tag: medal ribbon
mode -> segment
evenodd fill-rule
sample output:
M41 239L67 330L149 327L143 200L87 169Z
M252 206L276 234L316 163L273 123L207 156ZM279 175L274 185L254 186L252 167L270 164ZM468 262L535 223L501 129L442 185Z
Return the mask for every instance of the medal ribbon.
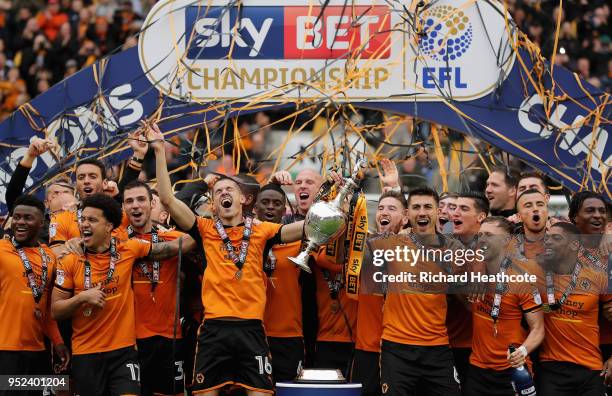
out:
M153 261L152 266L152 273L150 272L146 261L142 260L139 263L142 273L148 278L151 283L151 293L154 293L159 281L160 277L160 262L157 260ZM159 237L157 229L154 225L151 230L151 243L154 244L159 242ZM136 234L131 225L127 229L129 239L133 239Z
M110 253L111 257L106 279L108 281L112 278L114 273L117 260L117 255L116 242L114 237L111 237L110 248ZM89 261L87 256L87 252L85 250L85 259L84 266L85 264L84 279L84 286L85 290L92 289L91 270L91 265Z
M582 264L579 262L577 262L574 268L571 279L568 286L557 303L555 299L554 277L552 271L546 271L546 285L548 305L551 310L556 310L560 308L564 303L575 287L577 283L578 276L582 268Z
M239 255L236 255L234 248L222 223L219 218L215 217L214 222L218 234L221 238L231 259L238 269L239 273L242 270L247 256L251 233L252 233L253 217L249 215L245 218L245 222Z
M495 326L499 316L500 312L500 307L501 303L502 295L504 291L505 283L500 281L496 283L493 305L491 310L490 315L493 320ZM507 257L505 257L500 266L499 274L500 273L504 275L511 264L511 260Z
M41 284L37 286L33 268L24 250L17 243L14 238L10 239L21 260L28 279L28 285L32 292L32 295L36 304L38 304L42 297L46 285L48 273L48 268L47 257L39 244L39 252L41 256L42 264Z
M353 197L357 199L353 210L351 210L351 219L349 239L349 244L346 257L345 274L346 278L345 281L347 296L352 299L356 300L358 298L360 281L359 281L361 269L363 261L364 251L367 236L368 224L367 203L364 195L356 192Z

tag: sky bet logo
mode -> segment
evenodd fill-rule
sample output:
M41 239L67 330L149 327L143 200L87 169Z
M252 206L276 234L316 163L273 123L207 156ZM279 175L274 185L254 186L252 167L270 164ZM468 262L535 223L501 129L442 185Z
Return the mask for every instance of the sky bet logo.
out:
M388 6L356 6L352 7L328 6L319 18L321 7L275 6L239 7L205 7L191 6L186 8L185 17L187 58L193 60L226 58L231 47L231 58L236 59L333 59L346 56L350 53L362 59L387 59L390 55L390 28L391 24Z

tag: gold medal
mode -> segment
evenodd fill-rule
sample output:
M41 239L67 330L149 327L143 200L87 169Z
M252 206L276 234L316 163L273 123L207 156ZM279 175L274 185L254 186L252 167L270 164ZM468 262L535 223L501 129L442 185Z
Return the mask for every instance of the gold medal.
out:
M155 305L156 302L155 298L155 294L154 292L150 292L150 295L152 300Z
M239 281L240 279L241 281L242 275L242 271L240 268L235 274L235 279Z
M334 300L331 305L331 312L335 314L339 312L340 305L339 302L340 301Z
M86 318L87 317L91 316L92 312L92 308L89 306L84 309L83 314Z
M37 319L40 320L42 319L42 312L37 306L34 310L34 314Z

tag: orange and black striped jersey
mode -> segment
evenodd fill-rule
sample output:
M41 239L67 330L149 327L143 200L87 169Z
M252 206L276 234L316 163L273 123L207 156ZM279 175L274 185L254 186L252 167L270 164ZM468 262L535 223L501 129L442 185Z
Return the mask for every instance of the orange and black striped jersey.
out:
M298 256L301 240L287 244L276 245L272 247L272 252L276 259L276 265L273 274L269 279L269 283L267 289L267 297L264 321L267 336L274 337L302 337L302 312L301 287L299 283L300 269L287 258Z
M207 265L203 275L202 290L202 301L204 308L205 319L225 318L254 319L263 321L266 303L266 291L268 280L267 276L263 269L263 256L266 244L270 240L274 238L273 242L280 243L280 231L282 225L268 222L253 224L248 251L240 279L236 278L237 267L231 259L222 240L217 231L213 220L197 217L197 225L203 246ZM233 227L225 227L227 234L237 254L240 250L244 228L244 224Z
M134 239L117 243L117 250L118 258L112 278L107 278L111 258L109 250L103 253L88 253L87 257L91 266L91 277L92 287L97 287L100 283L106 295L106 303L102 309L83 306L76 311L72 319L73 334L72 339L73 354L77 355L110 351L134 345L135 338L134 294L132 288L132 278L133 266L136 260L147 256L151 249L151 243L141 240ZM77 294L84 291L85 269L85 257L74 254L69 254L58 261L58 268L55 286L59 289ZM90 317L84 314L88 308L92 310Z
M23 263L11 241L3 239L0 243L0 257L2 257L0 265L0 317L4 319L0 320L0 350L11 351L40 351L45 350L44 335L48 336L54 344L63 343L56 323L50 316L50 299L51 281L56 268L56 259L52 251L45 245L41 245L47 264L47 282L39 303L35 303ZM42 260L39 247L24 247L23 250L31 264L37 286L42 283ZM35 313L40 312L40 319Z
M595 370L602 370L602 358L599 346L599 330L598 319L600 302L607 302L612 299L609 295L601 294L606 290L607 278L606 273L593 267L583 267L579 273L577 279L576 286L560 308L545 314L545 337L540 349L540 361L557 361L574 363ZM571 274L554 274L555 301L559 301L563 293L568 289L572 276ZM539 287L543 302L547 301L546 284L541 279Z

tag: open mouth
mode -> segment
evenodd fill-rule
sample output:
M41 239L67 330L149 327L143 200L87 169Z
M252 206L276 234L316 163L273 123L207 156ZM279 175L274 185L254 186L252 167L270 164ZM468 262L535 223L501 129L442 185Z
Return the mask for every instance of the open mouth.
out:
M442 225L446 225L444 224L448 223L449 219L444 217L440 217L439 219L439 223Z
M386 218L381 218L379 222L381 224L379 225L385 226L390 224L390 219Z
M600 228L603 224L602 222L598 221L592 221L590 224L595 228Z
M15 231L16 235L20 236L24 236L28 232L28 228L26 227L17 227Z
M418 219L417 221L417 225L421 227L425 227L426 226L429 224L429 220L427 219Z
M229 197L225 197L221 199L221 206L226 209L231 207L233 202L231 198Z
M93 232L90 230L83 230L82 232L82 236L84 241L89 241L93 235Z
M265 212L264 214L264 218L267 220L273 220L275 218L275 214L272 212Z
M307 192L300 192L299 195L299 199L305 201L303 200L307 200L310 196L311 195Z
M83 190L85 194L92 194L94 190L92 187L84 187Z
M131 212L131 216L136 220L138 220L142 218L143 217L143 213L141 212Z
M544 255L547 256L553 256L554 254L554 249L552 248L545 248L543 252Z
M453 219L453 223L455 226L459 226L463 224L463 221L456 219L454 221Z
M536 214L534 214L532 218L534 222L537 222L535 223L539 222L541 218L540 215Z

